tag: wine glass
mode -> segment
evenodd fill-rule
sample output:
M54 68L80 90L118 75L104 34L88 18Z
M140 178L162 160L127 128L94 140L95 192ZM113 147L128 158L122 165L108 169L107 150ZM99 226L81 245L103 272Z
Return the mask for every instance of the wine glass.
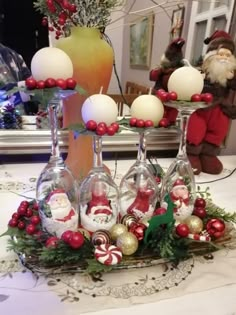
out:
M122 217L127 214L133 215L139 220L150 218L153 214L159 197L159 190L158 185L151 169L146 160L146 138L151 129L145 130L139 132L139 145L137 157L136 162L132 165L128 171L121 180L119 189L120 191L120 195L119 199L121 216Z
M196 188L194 174L190 163L187 156L186 149L186 139L189 119L191 114L199 108L202 108L206 106L205 103L199 102L194 102L177 101L165 103L167 106L175 108L178 110L180 119L180 125L181 135L178 152L176 157L169 167L163 179L161 191L161 204L164 206L168 195L174 204L174 216L176 220L181 221L185 220L188 216L192 214L194 206L194 202L196 193Z
M105 230L109 231L113 225L117 223L119 211L118 206L118 194L119 196L118 188L111 176L104 168L102 156L102 136L94 135L93 138L93 142L94 160L93 167L88 174L88 176L81 182L79 190L79 203L80 225L87 230L92 233L98 230Z
M65 164L61 155L60 152L58 137L58 128L57 109L62 97L69 96L66 92L62 92L55 93L53 98L48 103L48 107L47 107L49 118L51 134L51 154L50 159L38 178L36 186L36 197L39 204L39 214L42 222L42 226L44 230L59 237L67 230L76 230L78 227L78 186L71 172Z

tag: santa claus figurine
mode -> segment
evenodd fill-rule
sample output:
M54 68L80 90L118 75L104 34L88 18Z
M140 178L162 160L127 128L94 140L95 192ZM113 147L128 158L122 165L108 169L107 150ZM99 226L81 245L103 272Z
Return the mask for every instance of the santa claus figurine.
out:
M175 219L182 220L186 219L191 214L193 210L193 206L191 205L190 204L190 195L188 189L186 185L182 179L177 179L174 183L170 192L170 197L175 206L174 209L174 215Z
M40 211L40 215L42 222L43 228L49 232L49 233L53 234L55 233L59 238L64 231L69 230L75 231L78 227L78 214L72 205L66 193L63 189L56 189L51 191L46 200L47 215L42 211Z
M220 147L225 139L229 129L230 120L236 118L236 100L235 96L236 84L236 60L234 55L235 51L235 45L229 34L224 31L215 31L211 37L205 39L204 43L208 45L207 51L203 59L202 70L205 75L204 86L202 93L211 93L214 99L212 105L208 108L200 109L191 115L187 135L187 154L195 174L199 174L201 171L210 174L217 174L221 173L223 166L221 162L217 157L220 151Z

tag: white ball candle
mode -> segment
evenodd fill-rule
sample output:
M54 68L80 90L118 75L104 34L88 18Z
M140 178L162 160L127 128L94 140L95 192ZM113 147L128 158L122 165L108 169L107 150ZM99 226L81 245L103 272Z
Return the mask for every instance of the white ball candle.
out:
M153 95L139 95L133 102L131 106L131 116L136 118L139 119L148 120L152 120L154 124L154 127L158 125L160 120L163 118L164 112L164 107L160 99Z
M185 66L175 70L171 75L168 81L168 91L173 91L177 93L178 99L179 100L184 100L188 101L190 100L192 95L195 94L200 94L202 91L204 83L204 80L202 75L198 70L191 66Z
M94 94L86 99L82 106L81 112L82 114L82 118L85 124L90 120L93 120L97 123L103 122L109 125L117 120L118 114L118 107L116 103L110 96L103 94Z
M69 56L65 52L58 48L52 47L45 47L36 52L31 61L31 72L33 77L37 80L45 80L48 78L60 79L58 78L66 79L72 77L73 73L73 65L71 60Z

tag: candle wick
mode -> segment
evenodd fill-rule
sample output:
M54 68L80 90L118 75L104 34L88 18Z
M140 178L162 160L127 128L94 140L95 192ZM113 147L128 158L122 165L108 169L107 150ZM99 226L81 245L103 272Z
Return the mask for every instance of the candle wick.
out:
M148 95L151 95L152 93L152 86L151 88L150 86Z
M101 86L99 94L102 94L103 90L103 86Z

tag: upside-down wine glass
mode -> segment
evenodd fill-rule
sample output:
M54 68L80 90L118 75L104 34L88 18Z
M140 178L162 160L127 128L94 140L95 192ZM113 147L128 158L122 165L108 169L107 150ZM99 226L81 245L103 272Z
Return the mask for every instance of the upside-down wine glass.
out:
M127 214L135 216L137 220L142 220L150 218L153 214L157 202L159 197L159 192L158 185L149 165L146 160L146 151L147 147L146 138L149 132L151 132L150 128L139 132L139 145L136 162L132 165L128 171L121 180L119 189L120 191L120 198L119 196L121 217Z
M104 230L109 231L113 225L117 223L119 211L118 202L118 188L111 176L105 169L103 164L102 149L102 136L93 135L93 144L94 158L93 167L90 171L85 179L81 182L79 190L79 203L80 225L91 233L100 230Z
M60 152L58 136L58 125L57 110L62 98L69 95L64 91L58 91L48 103L47 111L48 111L51 134L51 154L50 159L38 178L36 188L36 196L39 206L39 213L42 223L43 229L50 233L60 237L65 230L76 230L78 227L78 186L71 172L65 164Z

